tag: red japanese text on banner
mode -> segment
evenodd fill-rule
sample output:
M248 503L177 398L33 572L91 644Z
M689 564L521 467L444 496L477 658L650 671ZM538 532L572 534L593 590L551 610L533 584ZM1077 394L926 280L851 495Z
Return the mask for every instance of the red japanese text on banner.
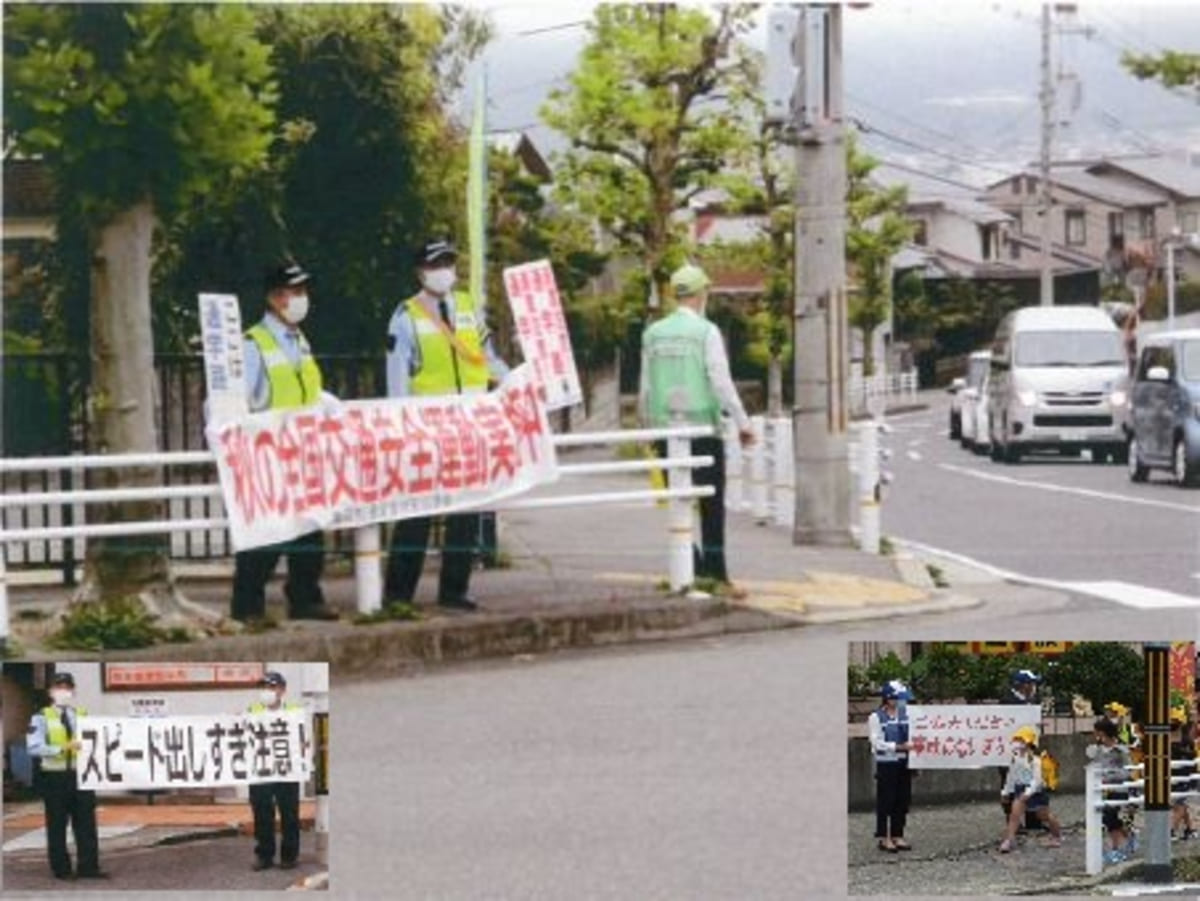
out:
M504 270L505 285L524 358L533 365L537 384L544 388L547 410L553 410L582 403L582 390L561 300L549 260L541 260Z
M912 769L958 769L1007 765L1011 755L1013 733L1022 726L1030 725L1040 730L1041 710L1039 704L1024 705L907 705L909 741L908 765Z
M219 476L235 551L282 542L316 530L353 527L372 523L483 507L558 478L552 435L529 365L513 370L499 388L485 394L351 401L332 412L315 409L263 412L210 428L207 435L217 457Z

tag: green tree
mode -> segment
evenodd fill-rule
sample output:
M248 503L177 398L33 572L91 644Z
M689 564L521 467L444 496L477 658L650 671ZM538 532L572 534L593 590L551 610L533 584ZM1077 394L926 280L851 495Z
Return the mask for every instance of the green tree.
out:
M892 281L891 258L912 235L912 226L903 215L907 193L906 187L880 188L872 183L871 175L879 162L859 149L852 135L847 136L847 217L846 250L847 261L852 268L856 287L850 297L848 315L850 324L861 331L863 343L863 375L868 377L874 374L873 340L875 331L888 320L892 301Z
M1047 680L1055 694L1077 694L1089 700L1094 710L1099 712L1109 701L1116 701L1135 709L1142 708L1144 697L1144 663L1139 653L1128 645L1115 642L1082 642L1063 652Z
M279 84L278 126L268 162L253 181L210 193L173 231L171 265L162 267L160 311L164 335L177 347L195 338L195 293L218 285L241 296L246 320L257 318L262 310L260 275L264 261L289 251L315 273L313 309L307 326L320 353L383 352L384 325L397 302L415 290L411 249L432 234L461 235L466 165L465 136L445 111L462 81L462 69L490 35L486 21L469 11L420 5L282 5L253 7L258 38L269 45Z
M1141 54L1125 53L1122 58L1122 65L1139 79L1155 79L1168 87L1191 87L1200 90L1200 53L1166 50L1160 54Z
M274 94L268 48L255 37L252 13L242 5L81 4L77 5L9 5L4 10L4 128L6 137L20 153L42 157L53 172L60 211L84 234L90 271L92 449L103 453L157 450L150 293L156 227L220 184L237 181L265 161L272 133ZM174 617L184 616L169 569L165 538L90 540L83 599L132 595ZM162 517L161 502L99 506L92 522ZM100 486L152 485L153 470L105 470Z
M616 240L619 249L641 261L641 272L634 272L627 296L642 295L651 283L660 298L665 298L670 270L683 259L684 238L675 213L714 181L731 152L744 140L726 100L745 76L746 51L739 39L752 25L753 6L727 5L705 10L666 4L608 4L598 6L588 27L589 39L567 89L554 91L543 110L543 119L570 139L571 149L563 156L556 180L563 203L594 219Z

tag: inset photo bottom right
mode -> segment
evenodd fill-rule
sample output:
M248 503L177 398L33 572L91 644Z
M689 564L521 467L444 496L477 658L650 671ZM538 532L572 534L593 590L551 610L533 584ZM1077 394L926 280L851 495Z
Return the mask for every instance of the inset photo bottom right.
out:
M1200 781L1197 758L1197 658L1193 641L1033 641L971 640L924 642L851 642L848 663L848 890L850 894L971 895L975 894L1110 893L1200 885Z

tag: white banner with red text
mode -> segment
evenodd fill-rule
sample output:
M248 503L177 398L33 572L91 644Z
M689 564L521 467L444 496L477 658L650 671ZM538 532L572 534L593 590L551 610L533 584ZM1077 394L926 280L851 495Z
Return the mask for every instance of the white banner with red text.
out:
M547 259L504 269L503 277L524 359L533 366L537 384L544 388L547 410L554 410L583 403L583 395L570 337L552 267Z
M1022 726L1031 725L1040 732L1041 705L910 705L907 709L909 724L909 744L908 764L910 769L964 769L991 766L1006 766L1010 762L1013 733Z
M282 710L273 712L202 716L127 717L81 716L77 736L81 744L76 760L76 778L79 789L120 791L230 786L266 782L303 782L311 778L313 743L309 714L303 710Z
M333 410L313 409L262 412L208 428L208 440L216 455L232 544L237 551L283 542L310 532L482 507L555 480L558 474L552 434L528 364L514 369L498 388L485 394L350 401Z

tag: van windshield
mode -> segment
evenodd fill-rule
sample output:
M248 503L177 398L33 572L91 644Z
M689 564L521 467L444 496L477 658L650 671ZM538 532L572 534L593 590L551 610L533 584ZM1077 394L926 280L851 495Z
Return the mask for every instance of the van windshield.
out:
M1183 379L1188 382L1200 383L1200 340L1190 340L1183 342L1181 355Z
M1126 364L1119 332L1095 331L1058 331L1019 332L1015 340L1015 365L1028 367L1037 366L1121 366Z

